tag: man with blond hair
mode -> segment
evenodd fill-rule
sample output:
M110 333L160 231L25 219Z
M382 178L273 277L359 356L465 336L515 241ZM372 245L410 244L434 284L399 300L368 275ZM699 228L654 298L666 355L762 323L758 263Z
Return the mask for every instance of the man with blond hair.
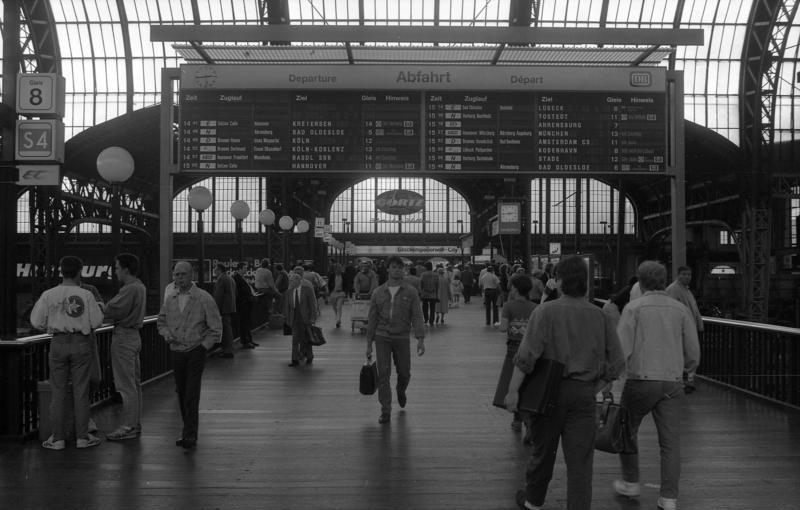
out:
M620 403L628 410L634 441L639 442L636 436L641 421L647 414L652 413L657 432L661 458L661 475L658 505L662 510L676 510L680 472L680 429L684 390L682 385L684 371L693 374L699 364L700 350L694 319L686 306L669 296L665 290L667 272L663 264L651 260L641 263L638 269L639 284L643 292L642 297L631 301L624 307L617 329L627 366L626 381ZM614 481L613 487L618 494L634 498L641 494L639 454L624 454L620 455L622 469L622 479Z

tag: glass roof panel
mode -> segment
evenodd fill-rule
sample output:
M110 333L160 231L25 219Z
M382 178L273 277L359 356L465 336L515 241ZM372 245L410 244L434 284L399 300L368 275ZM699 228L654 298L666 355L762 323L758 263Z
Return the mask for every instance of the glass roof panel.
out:
M178 65L182 61L170 44L149 42L149 24L191 24L195 22L190 0L50 0L56 22L68 93L67 124L69 133L73 134L95 123L101 122L114 112L124 112L128 94L133 96L136 107L148 106L157 101L161 67ZM539 15L531 23L545 27L671 28L677 15L680 28L702 28L706 33L703 47L680 47L676 49L676 68L685 71L686 94L692 105L686 109L689 120L709 119L710 127L738 142L736 119L729 112L737 111L740 62L746 25L755 0L607 0L606 19L602 19L604 0L539 0L531 3L532 12ZM288 0L289 23L300 25L339 25L396 26L400 25L502 27L509 26L511 0ZM261 0L196 0L201 24L261 24ZM784 107L795 108L797 91L796 61L784 62L779 92L790 99L779 103ZM133 91L127 90L123 32L119 24L120 6L125 9L131 38ZM796 25L790 32L787 59L797 58L798 31ZM408 43L368 45L366 46L422 46ZM443 44L439 47L457 47L470 45ZM718 107L724 110L718 114L710 111ZM784 114L781 119L794 118ZM309 45L296 43L299 48Z

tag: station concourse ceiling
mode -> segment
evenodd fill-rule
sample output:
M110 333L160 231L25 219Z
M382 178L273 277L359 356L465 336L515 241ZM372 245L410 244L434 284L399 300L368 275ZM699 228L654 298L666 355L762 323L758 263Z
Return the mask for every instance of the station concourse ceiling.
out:
M742 84L754 58L751 41L768 40L771 62L778 64L774 89L765 90L776 97L775 140L796 145L797 131L791 112L797 109L798 34L797 3L781 0L705 0L666 2L639 0L321 0L191 0L115 1L51 0L47 2L22 2L23 72L56 70L67 78L67 174L96 183L95 156L111 143L129 148L137 163L136 174L126 185L154 209L159 155L158 125L159 69L187 63L342 63L366 65L384 63L515 65L659 66L684 71L688 190L702 194L735 192L736 175L746 157L741 147L743 102L747 96ZM626 190L645 215L664 207L659 200L668 189L665 179L628 176ZM677 33L703 32L700 44L670 38ZM193 178L177 174L175 191L190 185ZM639 29L639 40L631 40L626 32Z

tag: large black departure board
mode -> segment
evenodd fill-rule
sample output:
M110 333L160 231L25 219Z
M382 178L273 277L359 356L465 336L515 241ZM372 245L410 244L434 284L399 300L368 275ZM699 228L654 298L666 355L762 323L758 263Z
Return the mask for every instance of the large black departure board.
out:
M420 170L420 93L377 92L265 91L245 93L238 91L194 91L181 93L181 150L180 163L182 169L251 171L256 170L280 171L291 170L323 171L384 170Z
M533 173L574 174L661 173L668 171L667 153L669 126L667 95L665 88L618 90L562 90L452 90L441 82L452 79L449 73L399 75L421 90L354 90L328 89L317 82L312 89L248 89L206 88L207 71L202 71L197 87L183 86L180 92L180 135L179 166L181 171L236 172L354 172L470 175L475 173L502 174ZM525 79L536 84L539 78L511 76L510 83ZM631 73L630 83L642 79L641 73ZM427 77L433 89L420 86Z

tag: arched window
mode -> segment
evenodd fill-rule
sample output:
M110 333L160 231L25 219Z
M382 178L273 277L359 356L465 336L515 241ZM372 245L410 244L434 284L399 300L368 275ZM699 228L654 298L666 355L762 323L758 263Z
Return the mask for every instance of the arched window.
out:
M548 179L532 179L531 210L532 234L616 234L621 196L620 192L607 184L591 178L550 178ZM635 220L634 209L629 199L625 198L623 203L624 211L624 234L635 234Z
M426 178L370 178L357 183L340 194L333 202L330 213L331 228L334 233L417 234L468 233L470 226L469 206L463 196L451 188L435 180ZM409 190L424 197L424 207L419 211L403 215L388 214L376 207L376 200L382 193L394 190Z

